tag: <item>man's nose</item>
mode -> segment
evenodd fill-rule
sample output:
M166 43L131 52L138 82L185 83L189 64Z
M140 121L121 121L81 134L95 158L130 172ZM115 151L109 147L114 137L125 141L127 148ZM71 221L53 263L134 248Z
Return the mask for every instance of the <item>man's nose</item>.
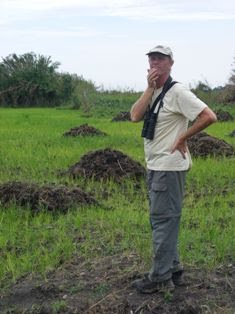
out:
M156 66L160 65L159 64L158 60L154 60L151 64L153 67Z

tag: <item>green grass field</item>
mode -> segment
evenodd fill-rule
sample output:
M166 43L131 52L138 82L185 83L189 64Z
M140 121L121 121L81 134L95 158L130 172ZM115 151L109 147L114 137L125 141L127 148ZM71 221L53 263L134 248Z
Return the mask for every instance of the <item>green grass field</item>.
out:
M90 151L108 147L121 151L144 165L143 143L140 135L141 125L128 122L111 122L111 117L97 118L84 118L79 111L72 110L40 109L0 109L1 124L0 131L0 182L14 181L62 184L69 186L80 186L87 191L93 193L100 205L96 207L71 208L67 214L53 214L42 211L34 216L28 208L19 208L13 204L7 208L0 207L0 287L4 288L24 274L38 272L43 274L64 262L74 254L78 254L88 259L100 256L134 252L141 256L147 267L151 264L151 234L149 224L148 210L144 179L137 193L130 181L120 186L113 182L103 183L90 182L86 183L81 180L75 180L57 175L58 171L65 170L79 160L81 156ZM235 205L235 175L234 158L204 159L195 159L193 169L188 173L186 194L183 211L180 235L180 248L182 260L186 264L199 266L210 269L225 263L229 263L235 259L234 231L235 227L234 211ZM105 137L77 137L73 138L63 137L63 132L86 122L109 135ZM227 135L235 129L233 121L213 124L206 132L226 141L235 146L235 139ZM104 198L104 192L110 196Z

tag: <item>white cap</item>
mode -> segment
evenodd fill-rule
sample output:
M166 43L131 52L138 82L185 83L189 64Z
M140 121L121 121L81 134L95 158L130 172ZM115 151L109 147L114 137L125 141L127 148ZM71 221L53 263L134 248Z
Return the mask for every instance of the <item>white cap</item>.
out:
M150 55L156 53L160 53L171 57L172 61L173 59L173 54L171 49L169 49L171 48L166 46L160 45L157 46L153 48L147 53L146 54L146 55Z

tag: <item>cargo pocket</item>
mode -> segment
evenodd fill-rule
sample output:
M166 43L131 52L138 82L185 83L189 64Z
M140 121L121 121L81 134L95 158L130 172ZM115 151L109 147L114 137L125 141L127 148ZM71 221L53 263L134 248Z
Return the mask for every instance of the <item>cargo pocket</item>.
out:
M171 211L170 208L170 200L169 193L166 181L166 172L162 171L158 171L156 172L155 172L152 180L150 196L151 200L151 204L150 209L151 214L157 214L159 218L162 217L168 217Z

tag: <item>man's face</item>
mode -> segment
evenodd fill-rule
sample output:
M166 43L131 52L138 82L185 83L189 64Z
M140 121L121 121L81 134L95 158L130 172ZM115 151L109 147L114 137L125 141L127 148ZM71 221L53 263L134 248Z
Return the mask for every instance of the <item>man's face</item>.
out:
M159 53L154 53L150 55L149 56L149 61L150 69L154 68L158 70L158 74L161 75L166 73L170 73L171 68L174 62L173 61L169 56Z

